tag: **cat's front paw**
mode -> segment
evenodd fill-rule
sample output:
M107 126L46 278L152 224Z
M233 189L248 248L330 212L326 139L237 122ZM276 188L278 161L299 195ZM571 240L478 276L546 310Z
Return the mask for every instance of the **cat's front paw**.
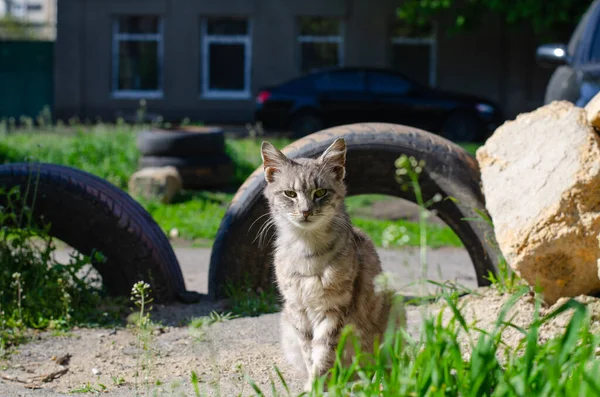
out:
M304 392L309 393L312 391L314 380L309 378L305 383L303 390Z

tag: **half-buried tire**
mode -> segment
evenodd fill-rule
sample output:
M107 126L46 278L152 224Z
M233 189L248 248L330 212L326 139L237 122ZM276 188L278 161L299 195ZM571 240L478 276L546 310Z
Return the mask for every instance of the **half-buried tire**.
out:
M480 188L480 175L478 165L474 158L460 147L443 138L419 129L399 125L376 123L364 123L331 128L307 136L286 147L283 152L291 158L308 157L317 157L337 138L345 138L347 149L347 167L346 182L349 195L372 194L383 194L395 196L415 202L414 192L404 190L395 180L395 160L403 154L425 161L425 168L419 179L425 201L429 200L439 193L443 199L432 207L440 218L448 224L462 241L472 260L475 269L478 285L489 285L488 272L496 273L498 260L492 227L478 219L478 211L485 213L484 198ZM223 219L213 247L209 273L209 295L215 298L224 296L224 286L228 283L241 285L248 275L255 288L267 288L273 281L272 265L272 242L260 245L256 236L266 220L267 204L261 193L266 185L261 167L254 172L239 189ZM267 235L265 241L270 241L271 235Z
M155 301L160 302L179 300L186 302L197 301L200 295L186 290L184 282L177 259L167 238L151 216L134 200L126 193L104 180L88 173L64 166L34 163L17 163L0 166L0 186L7 190L20 185L22 197L29 207L33 209L33 218L50 224L50 235L59 239L86 255L90 255L95 250L101 252L107 260L100 263L92 263L102 277L108 293L115 296L128 296L134 283L143 280L151 285ZM5 205L6 196L0 198L0 205Z

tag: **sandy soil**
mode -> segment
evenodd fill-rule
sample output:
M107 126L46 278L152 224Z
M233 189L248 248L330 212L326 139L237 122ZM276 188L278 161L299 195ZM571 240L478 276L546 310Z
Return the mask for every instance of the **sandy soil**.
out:
M211 396L252 395L252 390L247 379L252 379L267 395L271 394L271 380L281 389L274 367L279 367L293 392L299 392L302 381L283 360L278 344L279 314L264 315L260 317L235 319L211 326L200 340L187 326L176 326L188 317L190 306L173 305L157 308L154 319L170 324L154 331L150 345L152 349L148 354L139 348L138 337L129 329L77 329L65 335L57 336L48 332L40 333L35 340L20 347L17 352L0 362L0 374L13 380L0 380L0 396L62 396L87 384L97 389L105 384L109 396L158 395L194 395L191 383L191 370L197 373L204 393ZM488 288L480 288L460 299L460 303L467 322L488 330L492 329L502 306L508 297ZM532 297L528 295L519 300L507 317L517 325L526 327L532 321L534 306ZM540 339L545 341L563 330L571 314L565 313L541 328ZM419 331L421 311L416 307L408 307L408 328L415 337ZM37 381L26 384L15 380L26 381L41 375L47 375L65 368L69 371L48 383ZM522 337L516 330L506 329L503 340L513 348L518 345ZM600 314L600 299L581 296L578 300L588 305L592 313ZM223 306L204 304L201 311L196 307L193 314L208 314L212 310L224 310ZM427 311L433 313L443 308L439 304L428 306ZM554 306L542 308L543 316L559 306L560 302ZM116 385L112 377L125 379L123 385ZM71 357L60 365L58 363L67 353ZM24 387L41 388L33 391ZM150 357L147 365L144 357ZM451 315L447 310L446 319Z

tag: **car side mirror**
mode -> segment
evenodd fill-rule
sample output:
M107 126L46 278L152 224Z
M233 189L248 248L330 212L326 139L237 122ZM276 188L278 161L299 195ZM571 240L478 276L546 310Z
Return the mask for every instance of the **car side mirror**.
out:
M548 67L559 66L564 65L568 63L569 59L567 52L567 47L562 44L546 44L538 47L536 53L536 60L540 66Z

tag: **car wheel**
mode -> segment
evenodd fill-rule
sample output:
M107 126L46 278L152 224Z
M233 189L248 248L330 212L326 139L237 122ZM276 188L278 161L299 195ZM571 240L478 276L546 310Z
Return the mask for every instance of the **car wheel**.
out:
M457 113L452 113L446 120L442 128L442 136L454 142L472 142L476 140L481 129L481 124L476 116L468 113L459 112Z
M548 104L554 101L561 100L565 100L574 103L577 101L580 95L580 86L577 78L577 74L573 68L569 66L559 66L552 75L546 89L544 103Z
M396 172L395 161L403 154L425 161L425 166L419 178L425 202L437 196L443 199L431 206L462 241L471 258L480 286L489 285L488 272L496 273L498 259L492 226L478 220L478 213L486 214L484 197L480 187L480 173L477 161L461 147L438 136L419 129L400 125L380 123L366 123L335 127L307 136L286 147L283 152L291 158L316 158L337 138L344 138L348 149L346 163L347 172L346 181L349 196L374 193L394 196L416 202L415 194L405 189L395 180ZM241 285L249 275L253 287L266 289L273 284L272 264L272 230L267 230L263 245L257 239L257 234L268 218L268 205L262 193L266 184L263 170L260 166L237 191L223 219L213 247L209 272L209 296L223 298L226 284Z
M129 296L133 284L138 281L145 281L151 285L155 302L165 302L177 299L189 302L198 300L199 294L186 290L178 261L165 234L146 210L126 193L101 178L73 168L51 164L25 163L16 163L0 166L0 185L8 190L19 185L24 196L21 205L26 205L33 209L33 221L50 225L49 235L61 240L85 255L90 255L94 249L103 254L107 261L92 264L102 277L104 287L111 296ZM4 197L0 196L0 208L6 205ZM35 194L25 194L30 185Z
M324 128L324 123L321 118L316 115L312 113L301 113L294 116L291 123L291 130L294 138L300 138L310 134L318 131Z

